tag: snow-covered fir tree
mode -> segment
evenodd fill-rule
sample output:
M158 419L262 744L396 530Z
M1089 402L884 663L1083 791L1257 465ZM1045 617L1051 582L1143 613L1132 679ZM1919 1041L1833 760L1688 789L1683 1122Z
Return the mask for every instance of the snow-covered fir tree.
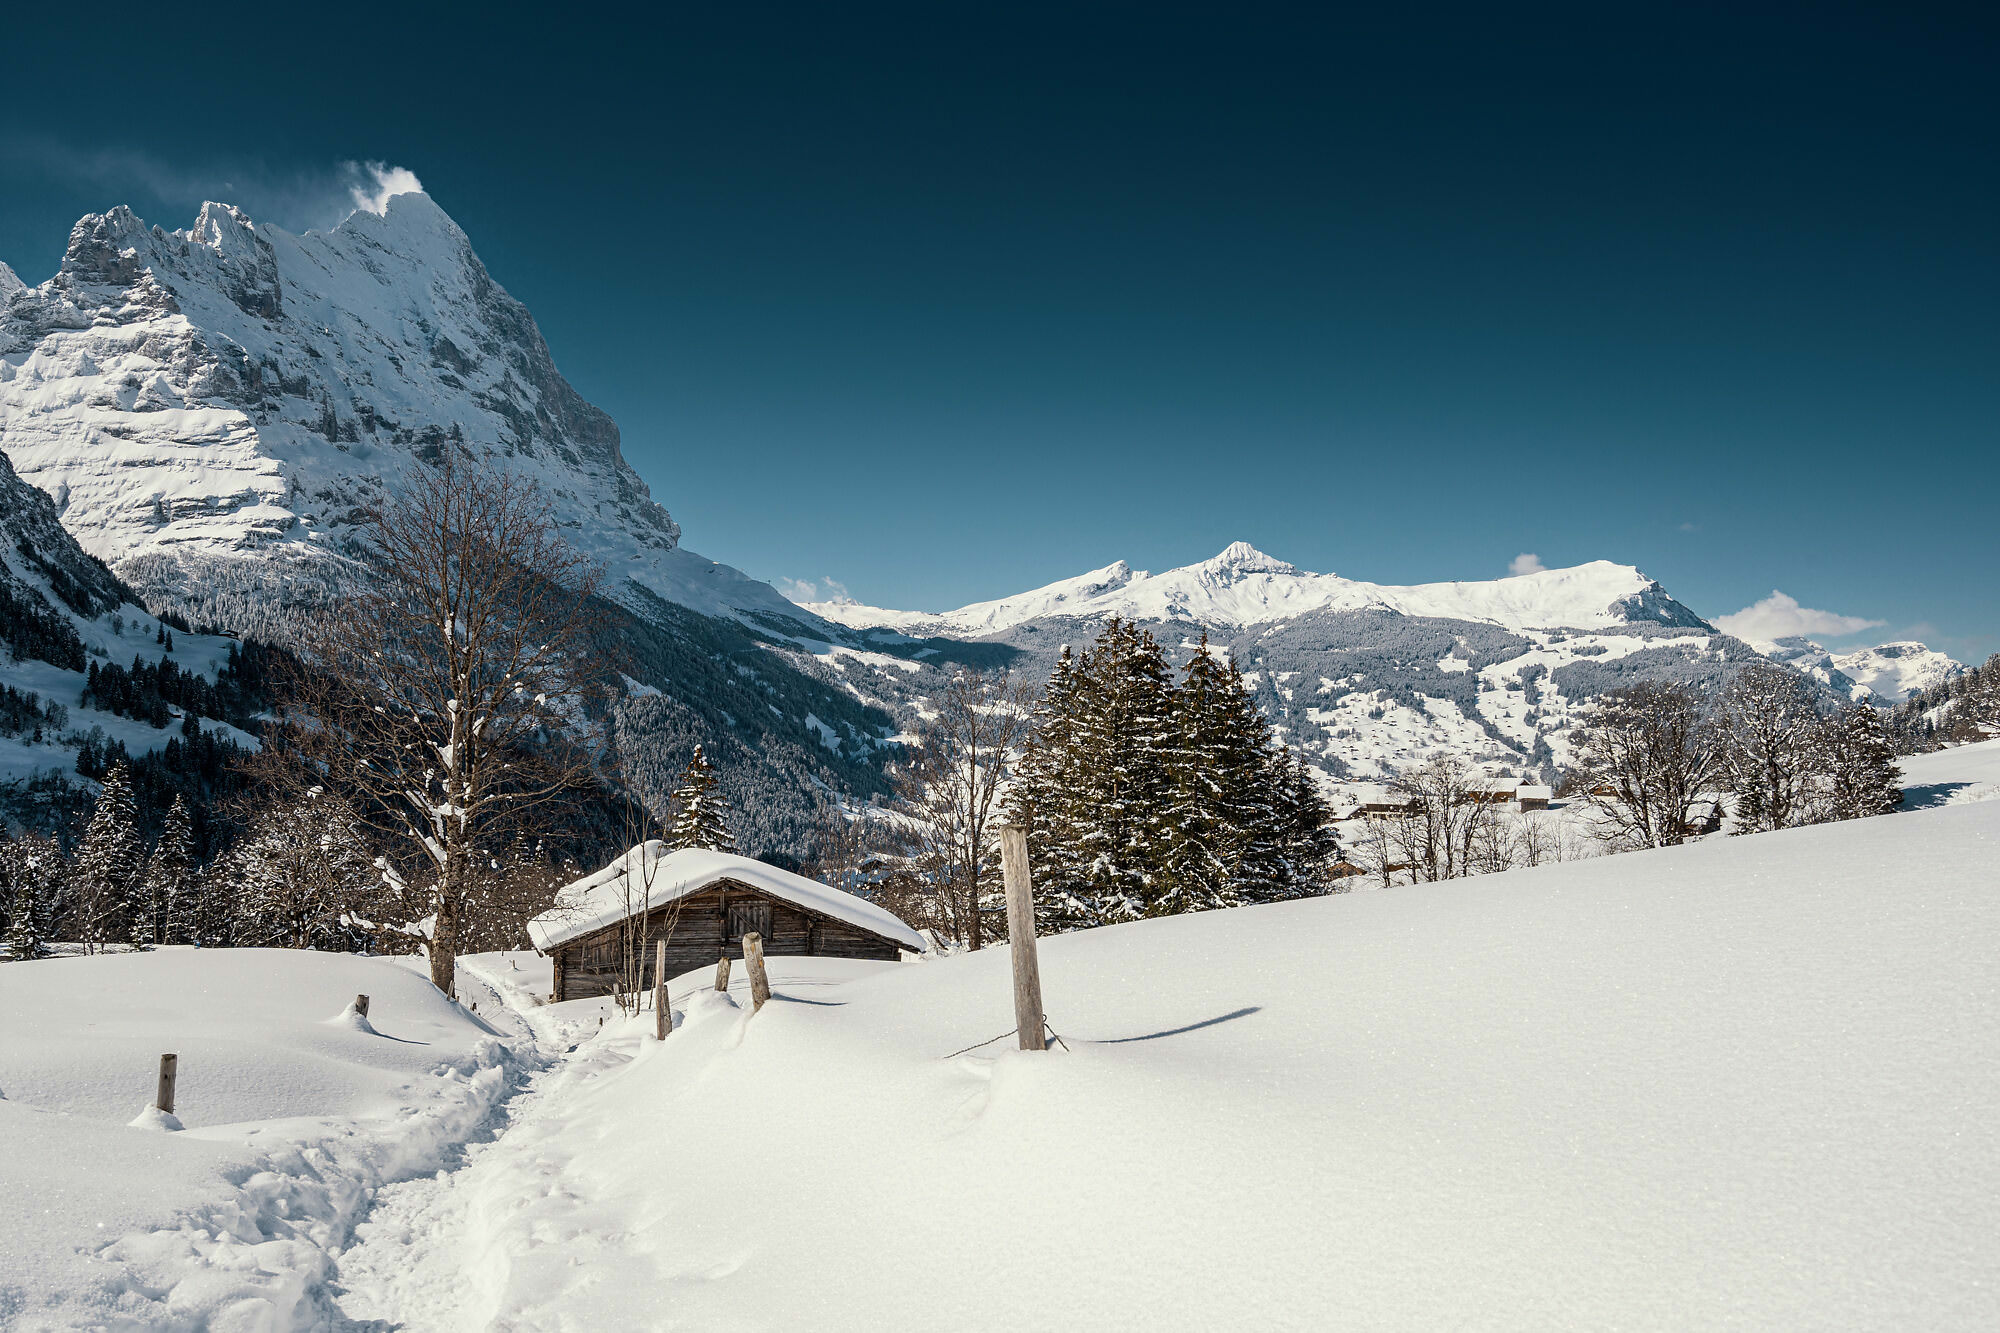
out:
M1070 646L1065 644L1033 714L1029 739L1013 768L1014 778L1006 799L1007 821L1027 829L1031 864L1034 870L1038 923L1046 929L1062 931L1097 923L1092 906L1077 894L1085 882L1085 860L1078 825L1081 786L1078 729L1080 666Z
M87 949L95 950L130 929L133 903L142 896L142 878L145 855L128 768L121 762L107 771L89 825L77 852L74 876L77 930Z
M1031 736L1016 765L1008 802L1009 818L1028 827L1040 923L1054 931L1323 892L1325 869L1337 853L1329 810L1302 759L1276 744L1236 665L1199 645L1175 684L1152 636L1129 622L1111 620L1091 649L1078 658L1064 651L1035 714Z
M18 960L42 957L64 909L71 867L59 843L52 837L31 833L0 845L0 902L7 914L5 937L7 957Z
M202 883L199 876L192 813L185 797L177 795L165 818L161 835L148 862L145 880L147 902L160 926L157 942L175 944L198 943L197 920Z
M1135 624L1113 617L1084 661L1080 674L1076 730L1079 762L1075 826L1084 863L1079 893L1096 925L1136 919L1147 916L1150 902L1164 890L1165 855L1178 727L1174 716L1169 668L1156 640Z
M1826 817L1833 819L1861 818L1893 812L1901 804L1900 773L1882 714L1867 704L1857 704L1835 712L1822 721L1818 746L1824 774L1823 787Z
M697 848L734 853L738 846L730 826L731 811L727 800L720 791L717 770L708 760L701 746L697 745L689 765L671 798L675 813L667 840L674 849Z

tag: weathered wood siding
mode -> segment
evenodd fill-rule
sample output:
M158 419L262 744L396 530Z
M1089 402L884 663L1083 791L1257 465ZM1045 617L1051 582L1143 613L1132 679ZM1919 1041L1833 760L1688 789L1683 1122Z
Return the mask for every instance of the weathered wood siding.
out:
M668 979L698 967L713 965L720 955L742 959L741 935L752 929L763 935L765 955L821 956L894 962L901 951L896 943L838 920L802 909L741 884L726 882L679 901L679 918L666 942L666 974ZM562 1001L611 994L616 984L620 931L614 926L557 946L554 952L556 996ZM652 912L646 939L657 943L674 909L673 905ZM648 943L642 987L652 987L655 947Z

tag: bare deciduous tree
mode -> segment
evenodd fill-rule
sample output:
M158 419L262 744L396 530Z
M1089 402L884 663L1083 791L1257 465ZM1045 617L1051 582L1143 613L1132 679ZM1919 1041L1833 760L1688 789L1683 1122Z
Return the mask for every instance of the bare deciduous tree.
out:
M932 916L941 932L977 951L986 942L980 896L997 863L998 800L1010 759L1025 739L1032 720L1033 691L1004 672L994 675L965 667L930 703L934 710L922 723L892 776L901 811L908 819L918 845L917 860L934 887L937 904Z
M363 524L370 575L350 598L317 620L303 636L303 667L294 673L283 747L297 762L273 769L300 783L326 782L350 802L360 820L406 869L406 880L426 883L432 981L453 994L455 959L469 919L481 911L485 861L531 816L591 780L591 765L571 734L591 680L584 665L600 604L594 598L601 574L562 540L545 499L529 480L485 468L446 449L438 465L419 472Z
M1441 755L1393 780L1391 789L1411 802L1409 809L1391 822L1387 831L1397 860L1406 866L1417 882L1445 880L1505 868L1493 803L1486 796L1476 773L1460 760Z
M1607 693L1596 702L1576 741L1576 770L1569 785L1580 791L1605 821L1608 842L1640 847L1674 846L1685 840L1693 806L1723 775L1725 747L1702 694L1687 685L1646 682Z

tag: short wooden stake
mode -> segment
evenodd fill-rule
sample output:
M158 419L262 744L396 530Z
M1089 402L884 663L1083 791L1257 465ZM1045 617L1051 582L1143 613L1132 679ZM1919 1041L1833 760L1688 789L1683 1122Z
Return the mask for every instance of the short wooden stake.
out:
M1045 1051L1044 1016L1039 975L1030 867L1024 827L1003 824L999 829L1013 970L1014 996L1020 1050Z
M753 1014L761 1009L771 996L765 964L761 934L752 931L741 938L750 980Z
M160 1056L155 1108L164 1113L173 1114L175 1101L175 1088L177 1073L177 1054L166 1053Z
M354 1008L358 1016L365 1018L369 1015L370 997L366 994L357 994L354 1003Z
M665 975L666 957L666 941L662 940L656 944L654 1001L656 1016L656 1039L663 1041L671 1030L671 1017L667 992L667 979Z
M725 954L719 958L717 966L715 984L714 989L718 992L726 992L730 978L731 964L730 958Z

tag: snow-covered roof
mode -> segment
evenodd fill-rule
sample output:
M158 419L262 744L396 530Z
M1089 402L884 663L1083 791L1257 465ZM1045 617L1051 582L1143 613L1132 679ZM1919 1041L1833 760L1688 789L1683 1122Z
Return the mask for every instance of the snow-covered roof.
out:
M558 895L559 906L528 922L531 941L542 951L616 923L637 907L642 894L648 911L726 881L737 883L806 909L889 939L916 953L926 948L922 937L894 915L860 898L817 881L744 856L701 849L669 850L655 839L629 850L600 870L565 887ZM629 868L632 901L628 905L624 880Z

